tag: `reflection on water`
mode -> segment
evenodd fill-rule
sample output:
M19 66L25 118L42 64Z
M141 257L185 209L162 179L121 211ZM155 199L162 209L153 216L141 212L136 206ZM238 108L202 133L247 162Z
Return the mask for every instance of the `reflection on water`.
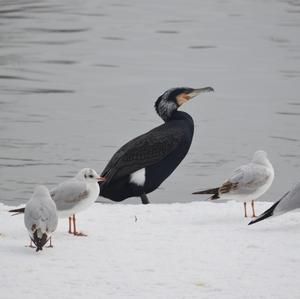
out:
M172 30L157 30L156 33L167 34L178 34L179 32L180 31Z
M216 46L210 45L200 45L196 46L189 46L189 48L194 49L209 49L216 48Z
M277 112L277 114L284 115L299 116L300 114L300 112Z
M215 94L202 96L190 102L183 108L193 116L195 123L195 137L189 154L174 174L150 197L153 202L191 201L196 199L189 194L200 187L213 187L223 181L232 170L251 159L254 150L261 149L268 151L276 172L276 178L271 190L264 196L263 200L274 200L299 179L299 129L300 121L299 80L300 68L299 1L273 1L271 14L269 1L246 1L190 0L189 5L180 0L154 1L139 1L129 0L124 3L109 0L99 1L2 0L0 8L0 133L0 201L10 204L26 202L36 184L46 184L50 189L62 180L73 176L82 167L92 167L100 172L115 151L127 141L161 123L153 108L154 100L169 87L180 86L200 87L209 85L215 88ZM126 202L139 202L135 198Z
M110 40L114 40L118 41L127 40L124 38L120 37L106 36L101 38L104 38L102 39Z
M270 138L279 139L286 141L298 142L299 140L300 139L291 138L280 136L270 136Z

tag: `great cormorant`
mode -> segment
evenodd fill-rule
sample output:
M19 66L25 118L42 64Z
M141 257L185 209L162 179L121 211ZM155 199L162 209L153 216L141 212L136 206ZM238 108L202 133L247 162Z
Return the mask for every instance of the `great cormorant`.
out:
M165 123L155 128L148 132L133 139L121 147L113 156L103 171L101 176L105 178L105 182L99 182L100 186L100 195L118 202L130 197L140 197L144 204L150 203L146 195L158 188L161 184L177 167L186 155L189 149L193 138L194 126L193 119L189 114L177 110L180 106L199 94L205 92L213 91L213 88L209 87L195 89L183 87L169 89L158 98L155 103L155 110Z

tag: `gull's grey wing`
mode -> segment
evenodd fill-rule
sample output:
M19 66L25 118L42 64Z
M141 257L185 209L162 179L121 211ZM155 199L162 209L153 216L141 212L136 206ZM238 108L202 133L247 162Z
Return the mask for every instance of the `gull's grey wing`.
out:
M26 228L33 233L34 228L40 228L42 232L48 232L50 233L56 230L58 219L55 204L51 200L49 196L49 201L45 202L33 200L30 200L27 204L25 208L24 220Z
M231 176L220 188L220 193L234 192L234 190L238 190L240 192L250 193L254 190L259 188L263 186L271 176L271 172L265 167L255 164L249 163L251 164L244 165L236 169Z
M61 211L73 208L75 206L81 201L85 199L89 196L89 192L85 183L75 179L71 179L60 184L56 187L50 191L51 196L55 203L58 211Z
M281 214L292 210L299 209L300 209L300 183L297 183L294 188L283 196L280 200L280 201L276 208L275 207L276 214Z

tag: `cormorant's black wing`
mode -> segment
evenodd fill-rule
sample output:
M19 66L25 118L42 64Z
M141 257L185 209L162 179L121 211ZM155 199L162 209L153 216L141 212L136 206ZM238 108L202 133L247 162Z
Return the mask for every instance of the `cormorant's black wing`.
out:
M166 123L148 132L133 139L120 148L113 156L100 176L105 176L106 180L104 184L109 183L112 179L115 180L126 175L128 175L138 170L159 162L172 152L184 139L184 130L177 126L173 127L170 123Z

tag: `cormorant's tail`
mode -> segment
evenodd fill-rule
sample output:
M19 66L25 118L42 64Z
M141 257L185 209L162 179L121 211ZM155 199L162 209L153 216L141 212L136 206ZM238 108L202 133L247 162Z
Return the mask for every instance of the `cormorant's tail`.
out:
M220 198L219 197L219 188L212 188L210 189L209 189L201 191L194 192L191 194L213 194L213 196L209 198L212 200Z
M251 222L247 224L250 225L251 225L258 222L263 220L272 216L275 209L279 203L280 203L281 199L276 202L267 210L255 219L251 221Z
M25 207L21 208L19 208L10 210L7 212L15 213L13 214L12 215L12 216L24 213L25 211Z
M47 243L48 239L47 235L45 232L40 239L38 236L38 234L37 230L36 230L33 235L32 242L33 240L33 242L36 246L36 250L37 252L43 249L43 246Z

